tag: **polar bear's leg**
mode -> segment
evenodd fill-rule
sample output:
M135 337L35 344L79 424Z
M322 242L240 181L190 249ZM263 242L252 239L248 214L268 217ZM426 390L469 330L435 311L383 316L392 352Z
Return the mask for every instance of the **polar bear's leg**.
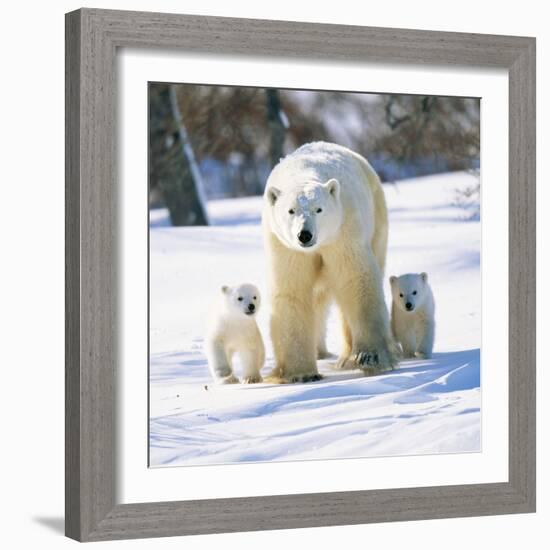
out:
M230 359L227 353L223 342L216 340L209 343L207 349L208 364L212 375L215 381L220 384L227 384L238 383L238 379L234 376L231 365Z
M323 290L314 290L314 302L315 324L317 359L325 359L332 356L331 355L326 346L326 325L328 313L328 309L330 298L329 293L323 289Z
M256 332L255 344L254 349L246 350L241 354L241 358L243 371L243 383L249 384L262 382L261 370L265 361L265 349L261 335L258 329Z
M351 329L352 347L350 356L339 364L339 368L362 368L366 374L374 374L382 370L392 369L396 362L392 349L392 341L389 329L389 318L383 295L381 275L377 260L370 250L348 248L345 253L345 262L340 258L333 258L331 263L332 269L332 280L336 299ZM346 265L345 270L339 269L340 265Z
M245 350L240 353L241 362L243 371L242 372L243 377L242 380L244 384L258 383L263 381L260 371L263 364L263 360L261 360L261 355L260 350Z
M342 311L339 311L342 334L343 347L339 358L336 364L336 368L354 368L347 360L351 354L352 350L352 335L350 327Z
M317 369L316 360L315 322L311 292L305 286L299 293L283 294L273 297L272 306L271 332L276 365L271 375L272 381L289 382L320 380Z
M307 254L293 252L276 243L272 243L271 255L272 299L271 333L276 365L268 380L272 382L285 382L312 381L320 379L316 364L315 318L313 303L313 289L316 277L315 258Z
M327 312L326 308L321 317L318 313L316 322L317 324L316 333L317 347L316 345L317 355L317 359L326 359L332 356L328 350L326 344L326 316Z
M380 183L373 194L375 206L375 217L377 221L372 241L372 248L378 264L382 278L385 270L388 235L388 217L384 194Z
M419 358L427 359L431 358L433 349L434 336L435 328L433 320L427 320L422 323L422 334L416 351L415 356Z
M403 353L404 358L411 358L415 356L415 352L417 348L416 343L416 338L414 333L411 328L406 329L398 333L398 339L402 347Z

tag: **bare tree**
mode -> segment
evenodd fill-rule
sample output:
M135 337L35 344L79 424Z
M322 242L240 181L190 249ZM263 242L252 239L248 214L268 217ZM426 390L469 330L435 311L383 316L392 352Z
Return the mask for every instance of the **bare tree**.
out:
M471 167L472 161L479 158L479 100L466 98L404 95L381 96L383 100L384 120L388 131L378 136L374 145L374 150L386 153L394 159L404 162L429 157L445 158L449 169L467 169Z
M151 84L149 90L150 97L149 106L149 170L150 184L160 190L170 214L171 221L173 226L208 225L205 196L199 169L179 110L175 86L167 84Z
M270 148L269 153L270 163L272 167L276 165L283 156L283 150L286 131L289 125L286 115L282 109L278 91L277 89L266 89L267 113L267 118L270 135Z

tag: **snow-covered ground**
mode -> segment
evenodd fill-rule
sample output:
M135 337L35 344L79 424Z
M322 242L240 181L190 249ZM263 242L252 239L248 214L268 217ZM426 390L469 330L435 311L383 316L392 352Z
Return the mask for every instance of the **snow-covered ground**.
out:
M165 209L150 212L150 466L168 466L238 462L357 457L436 453L473 452L480 450L480 343L481 339L480 222L464 220L467 214L453 204L457 189L472 186L475 177L461 172L408 180L384 186L390 214L390 234L385 284L386 299L390 303L388 275L427 270L436 300L436 333L434 358L430 360L403 361L395 371L368 378L355 371L343 373L331 369L331 360L318 361L324 380L310 384L274 385L269 384L216 386L211 382L203 349L204 321L211 301L223 284L255 283L267 297L263 248L260 225L261 197L209 202L212 227L170 228ZM267 358L263 373L268 373L274 364L269 332L269 302L266 298L257 319L266 344ZM338 325L333 311L328 324L328 348L336 354L339 349Z

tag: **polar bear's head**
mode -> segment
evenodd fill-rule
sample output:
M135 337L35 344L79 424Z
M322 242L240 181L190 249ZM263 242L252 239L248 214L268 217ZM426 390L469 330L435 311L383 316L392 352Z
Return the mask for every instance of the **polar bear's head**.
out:
M267 206L271 211L272 229L280 240L290 248L301 251L313 251L337 235L342 221L342 209L340 201L340 183L335 179L331 179L324 183L310 182L292 189L283 191L273 186L268 186L265 193Z
M221 289L223 295L225 307L231 314L245 315L253 318L258 311L261 303L260 293L257 287L251 284L243 284L235 287L223 286Z
M426 293L428 276L426 272L418 274L414 273L402 275L398 277L392 276L389 278L391 287L393 302L404 311L412 312L423 303Z

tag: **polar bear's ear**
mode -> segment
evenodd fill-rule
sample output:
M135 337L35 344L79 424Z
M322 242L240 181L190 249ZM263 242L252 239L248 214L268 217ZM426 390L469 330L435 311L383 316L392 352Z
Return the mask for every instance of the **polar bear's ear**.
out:
M226 285L225 285L221 287L221 290L223 294L227 294L229 292L230 288Z
M280 190L274 187L270 187L267 192L268 199L270 204L273 206L281 194Z
M392 276L389 277L390 284L392 285L396 282L397 278L397 277L392 275Z
M421 274L421 278L424 283L427 282L428 278L428 274L426 272L422 272Z
M329 194L333 196L334 198L338 198L340 190L340 184L338 180L333 178L324 183L324 187L328 189Z

